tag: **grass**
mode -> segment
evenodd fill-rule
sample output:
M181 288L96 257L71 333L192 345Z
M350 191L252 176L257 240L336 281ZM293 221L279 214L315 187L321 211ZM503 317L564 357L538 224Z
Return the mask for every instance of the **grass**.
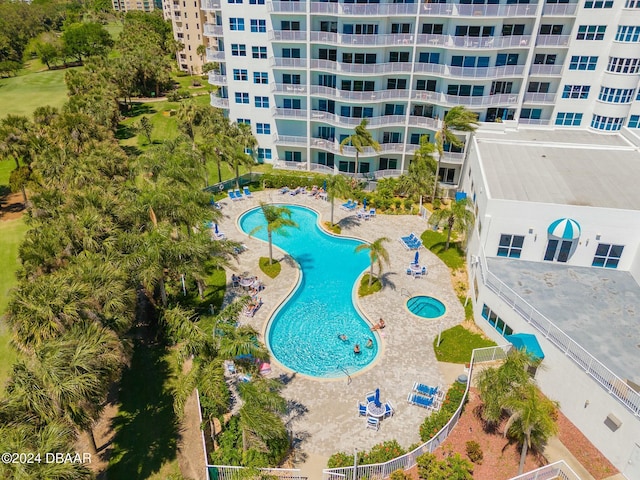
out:
M64 81L65 69L50 71L43 71L15 77L0 79L0 118L10 114L30 116L37 107L48 105L54 107L61 108L67 99L67 89Z
M436 336L433 344L437 360L443 362L457 363L461 364L470 362L472 349L496 346L494 342L485 338L479 334L471 332L462 326L458 325L442 332L440 347L436 346L438 340Z
M359 296L362 297L378 292L382 289L382 285L380 281L377 277L373 277L371 285L369 285L369 274L366 274L362 277L358 291Z
M259 262L259 267L263 273L271 278L275 278L280 274L281 270L281 263L275 259L271 265L269 257L260 257Z
M465 263L465 254L460 245L461 244L452 237L449 250L445 250L447 235L447 230L445 229L441 232L439 231L427 230L420 236L424 246L438 256L450 269L455 270L463 267Z
M331 222L327 221L325 222L324 223L324 227L329 231L333 233L338 235L341 234L341 229L340 225L337 224L331 225Z

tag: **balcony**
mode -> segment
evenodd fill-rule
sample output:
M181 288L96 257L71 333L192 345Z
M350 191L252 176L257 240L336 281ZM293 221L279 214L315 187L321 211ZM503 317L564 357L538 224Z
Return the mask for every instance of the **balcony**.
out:
M532 103L537 104L554 104L556 99L557 93L525 93L523 103L532 104Z
M409 62L396 62L372 64L359 64L345 63L326 60L314 59L310 59L310 68L320 70L337 73L360 74L368 75L375 74L377 75L391 73L411 73L413 64Z
M471 78L498 78L511 77L523 75L524 71L524 65L507 65L509 66L489 67L484 67L474 68L468 67L446 66L444 75L448 77Z
M307 2L276 1L267 1L267 11L271 13L295 13L297 12L302 13L306 13L306 6Z
M276 93L281 93L289 95L306 95L307 91L306 85L298 84L287 84L276 82L271 82L271 92Z
M280 119L307 120L307 110L299 109L280 108L274 107L272 111L273 118Z
M205 36L210 37L218 37L223 36L223 28L221 25L217 25L209 23L205 23L203 32Z
M570 16L574 15L578 7L578 3L570 3L568 4L545 4L543 8L543 16Z
M268 30L268 39L271 41L282 41L286 42L295 41L306 41L307 38L306 31L280 30Z
M444 151L443 159L442 163L451 164L461 165L463 163L464 159L464 153L448 152Z
M517 122L521 124L532 125L548 125L551 120L550 118L548 119L526 119L520 118Z
M409 118L409 122L408 122L410 126L415 126L430 129L434 131L439 129L442 123L438 119L427 117L422 116L410 115Z
M317 85L311 85L309 94L343 101L366 102L376 102L384 100L397 99L409 100L409 90L389 90L367 91L353 91L343 90Z
M416 63L413 69L415 73L422 73L429 74L444 75L447 67L443 64L425 63Z
M352 128L360 124L363 118L355 117L343 117L332 113L316 110L311 110L310 115L311 121L316 121L325 122L336 126ZM405 115L390 115L386 116L379 116L366 118L369 122L369 128L397 125L403 126L406 122ZM302 120L307 120L307 110L282 108L274 107L272 110L273 117L277 119Z
M531 35L525 35L482 37L456 36L446 35L418 34L417 39L417 45L451 47L455 48L478 49L493 49L513 47L528 47L531 43ZM446 5L444 4L430 4L433 5Z
M390 46L405 45L412 46L414 43L414 35L410 34L364 34L360 35L354 34L345 34L317 31L310 31L310 41L326 44L333 44L343 46L349 45L364 46Z
M219 75L212 71L208 71L208 81L210 85L224 86L228 85L227 78L225 75Z
M307 65L307 59L303 58L296 58L274 57L270 57L270 67L277 67L289 69L295 69L299 68L301 69L305 69Z
M418 9L418 4L394 4L390 3L386 4L348 4L338 3L310 2L310 9L311 13L315 13L346 16L415 16ZM286 2L272 2L273 4L278 3L288 3Z
M531 66L530 75L540 75L544 76L555 75L561 75L563 67L563 65L549 65L535 64Z
M480 107L498 105L502 106L513 105L517 105L518 101L518 94L504 94L477 96L464 96L448 95L440 92L418 91L412 91L411 100L425 101L436 104L448 106L464 105L470 107Z
M211 101L210 102L211 106L219 108L223 108L228 109L229 107L229 99L227 98L222 98L217 96L213 93L211 93L210 96Z
M424 3L419 13L431 16L454 17L536 17L537 4L518 4L466 5L447 3L442 4L434 3Z
M224 61L225 57L225 53L224 51L220 51L209 48L207 48L206 51L206 58L208 62L213 62Z
M221 8L221 1L219 0L201 0L201 9L207 11L211 11L220 10Z
M536 46L568 46L570 41L570 35L538 35L536 42Z
M297 136L283 135L273 134L272 139L273 143L278 146L291 146L306 147L307 143L307 137L301 136Z

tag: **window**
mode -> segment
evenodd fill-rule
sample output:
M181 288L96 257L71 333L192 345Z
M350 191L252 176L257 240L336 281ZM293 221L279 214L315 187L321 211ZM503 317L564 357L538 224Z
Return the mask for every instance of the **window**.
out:
M400 24L396 23L393 23L391 27L391 33L394 34L407 34L411 33L411 24L407 23Z
M504 24L502 28L502 35L505 36L520 35L524 35L524 29L525 25L523 24Z
M236 121L236 122L238 125L242 124L251 125L251 120L249 119L242 118L238 118Z
M263 5L265 4L265 0L249 0L249 4L252 5Z
M443 34L443 24L423 24L422 27L422 34L426 34L441 35Z
M244 31L244 18L237 18L233 17L229 19L230 23L230 30L235 31Z
M420 133L412 133L410 137L410 144L417 145L419 145L422 137L426 137L426 141L428 142L429 140L429 136L428 134Z
M258 148L257 156L258 160L258 161L263 160L271 160L272 158L272 150L268 148Z
M597 25L580 25L578 29L577 38L579 40L603 40L606 29L606 25L595 26Z
M242 4L243 2L243 0L228 0L228 3L231 4Z
M548 93L549 91L550 83L548 82L529 82L527 90L528 93Z
M620 130L621 126L623 125L626 118L622 117L607 117L593 114L595 115L592 116L591 127L596 129L608 131L615 131Z
M524 236L517 235L501 234L497 254L497 256L501 257L520 258L523 245L524 241Z
M613 0L586 0L585 3L584 8L591 9L612 8L613 4Z
M640 115L631 115L629 118L628 127L631 128L639 128L640 126Z
M419 60L417 60L421 63L426 63L439 64L439 53L435 52L421 52L419 55Z
M380 157L379 162L379 170L397 169L397 164L398 160L393 158Z
M635 89L621 89L605 87L601 87L599 95L597 99L604 102L613 103L630 103L633 99L635 93Z
M496 58L495 66L516 65L518 64L518 59L519 55L517 54L498 54Z
M342 80L341 85L341 90L360 91L374 91L374 87L375 83L374 81L366 81L356 80L352 81L346 80Z
M336 76L334 75L319 75L318 80L318 85L327 87L332 88L336 88Z
M494 35L494 26L456 26L455 32L455 36L485 37L489 37Z
M640 58L629 58L609 57L609 61L607 67L607 72L622 73L636 74L639 72L640 64Z
M246 56L246 45L244 44L232 44L231 47L232 56Z
M383 142L381 142L385 144L388 143L401 143L401 133L397 132L383 132Z
M270 124L268 123L256 123L256 133L259 134L271 134Z
M540 119L541 115L542 109L523 108L521 111L520 115L520 119Z
M318 58L324 60L335 61L333 62L337 61L337 50L335 49L330 49L322 48L317 52L319 53Z
M542 64L553 65L556 63L557 55L555 54L536 54L534 58L534 64Z
M563 27L563 25L542 24L540 27L540 32L538 32L542 35L562 35Z
M594 267L617 268L624 246L600 243L597 248L592 264Z
M407 80L405 79L394 79L392 78L387 80L387 89L396 89L403 90L407 88Z
M359 34L357 35L363 34L372 35L378 33L378 25L372 24L343 24L343 34Z
M484 93L484 86L473 85L448 85L447 90L447 95L462 96L482 96Z
M335 139L335 128L333 127L329 127L322 126L318 127L318 138L334 141Z
M489 57L462 56L453 55L451 62L451 66L464 67L472 68L479 67L489 67Z
M626 0L625 4L625 8L640 8L640 0Z
M252 19L251 18L250 23L251 32L256 33L265 33L266 31L266 20L256 19Z
M615 39L616 41L625 42L636 42L640 41L640 26L618 26L618 28Z
M572 56L570 62L569 66L569 70L595 70L597 62L598 56Z
M293 109L301 109L301 100L299 99L294 99L286 98L284 99L283 100L283 106L284 108Z
M581 123L583 113L559 112L556 117L555 125L568 126L579 126Z
M254 101L255 107L262 108L269 108L269 97L263 96L255 96L255 100ZM247 102L244 103L248 103L248 100Z
M456 170L453 168L447 168L443 167L439 169L438 177L439 176L442 183L449 184L453 184L454 182Z
M508 325L494 312L485 304L483 304L482 313L482 317L486 319L501 335L505 336L513 334L513 329Z
M252 58L258 59L266 59L267 57L267 47L265 46L256 46L252 47Z
M254 83L257 84L268 84L268 73L266 72L254 72L253 77Z
M337 22L335 21L321 21L320 24L320 31L325 32L333 33L337 33Z
M235 95L235 103L240 104L249 104L249 94L245 92L236 92Z
M234 80L239 81L247 81L248 79L248 74L246 69L233 69L233 76Z
M282 51L282 57L285 58L301 58L300 55L300 48L283 48Z
M416 90L420 90L436 92L437 81L435 80L417 80L416 85Z
M591 86L577 85L565 85L563 91L562 98L584 99L588 98L589 91Z
M322 152L318 152L317 159L318 157L318 164L324 165L328 167L334 167L335 157L336 156L332 153Z
M377 61L377 54L351 53L343 53L342 58L343 63L368 64L375 64Z
M300 22L298 21L290 21L286 20L288 21L281 21L281 30L294 31L299 31L300 29Z
M283 74L282 77L282 83L286 84L295 85L300 85L301 83L301 75L299 74Z
M401 62L409 62L409 52L390 52L389 55L389 61L390 63Z
M301 152L291 151L285 151L285 161L292 162L301 162L302 160L302 154Z
M385 108L384 115L404 115L405 107L403 104L385 104Z
M357 107L341 106L340 115L344 117L363 118L369 118L373 116L373 107Z

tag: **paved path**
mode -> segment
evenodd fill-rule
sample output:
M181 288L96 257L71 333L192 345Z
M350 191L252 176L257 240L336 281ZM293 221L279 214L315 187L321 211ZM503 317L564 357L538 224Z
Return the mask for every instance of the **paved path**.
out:
M287 382L283 393L290 403L289 427L295 435L297 447L297 464L309 474L304 464L306 457L314 466L336 451L353 452L354 448L367 449L384 440L397 439L405 448L419 441L419 427L426 415L426 410L407 404L406 399L414 381L437 385L452 381L457 371L455 366L440 371L431 345L440 328L447 329L463 321L464 311L453 290L448 269L434 254L421 249L421 263L426 264L429 272L427 278L415 279L405 273L414 253L405 250L397 239L414 231L419 236L428 226L419 216L397 215L380 215L369 221L360 220L353 214L339 209L340 202L336 201L333 219L341 225L343 234L371 241L385 235L392 240L386 245L392 264L384 269L384 290L359 300L359 307L372 324L382 316L388 325L382 332L380 355L371 368L353 375L351 379L321 380L291 374L273 362L273 376L281 375ZM259 200L305 205L319 211L322 222L330 219L330 203L306 195L290 196L270 190L254 194L254 198L240 201L222 200L224 218L220 223L220 229L230 239L243 242L248 248L227 273L228 280L232 273L252 272L265 282L266 288L261 294L264 304L255 317L241 319L263 332L269 317L296 284L298 271L294 261L283 261L281 274L275 279L266 278L257 267L259 257L268 255L268 245L241 232L236 223L238 216L243 212L258 205ZM396 415L383 421L379 431L366 430L364 418L357 416L356 403L376 387L380 387L382 400L392 402L396 408ZM439 320L421 319L410 314L405 306L407 297L400 294L408 291L412 295L425 294L438 298L447 306L447 313ZM274 257L281 259L286 258L282 251L274 250Z

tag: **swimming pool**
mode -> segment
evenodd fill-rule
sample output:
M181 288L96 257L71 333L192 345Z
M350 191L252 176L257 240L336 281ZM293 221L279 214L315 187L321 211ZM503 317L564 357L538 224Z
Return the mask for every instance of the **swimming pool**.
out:
M412 314L425 318L436 318L442 316L446 311L444 304L436 298L428 296L416 296L411 298L407 302L407 307Z
M317 225L317 213L305 207L286 205L292 211L292 219L299 225L299 229L288 229L288 236L273 234L273 243L285 251L297 261L301 269L301 279L294 292L276 312L269 322L265 336L267 346L277 360L289 369L314 377L337 378L361 370L374 360L378 352L378 342L369 325L357 311L353 304L352 295L354 284L358 277L369 265L367 252L354 253L355 248L363 242L352 239L334 237L323 232ZM255 227L266 223L260 208L255 208L242 215L238 223L245 233L251 232ZM267 241L266 227L254 236ZM352 353L356 342L361 346L361 354ZM371 337L373 344L370 349L364 346ZM346 341L339 339L340 333L348 336Z

